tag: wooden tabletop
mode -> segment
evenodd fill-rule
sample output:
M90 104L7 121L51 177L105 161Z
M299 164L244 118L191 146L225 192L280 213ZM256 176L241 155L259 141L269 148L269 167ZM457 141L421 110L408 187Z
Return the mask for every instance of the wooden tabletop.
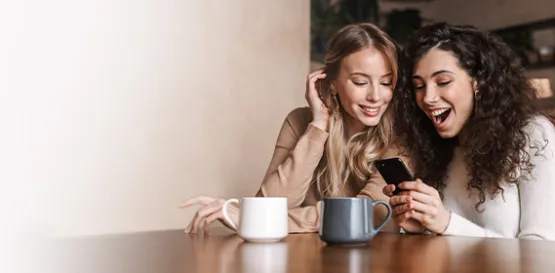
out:
M334 247L325 245L316 234L291 234L281 242L261 244L247 243L232 233L224 229L218 229L207 235L197 235L185 234L181 231L166 231L104 236L96 236L58 240L50 243L51 251L45 252L50 263L51 272L137 273L148 272L156 273L215 272L258 272L351 272L423 272L427 273L442 272L500 272L504 273L519 272L555 272L555 242L531 241L511 239L486 239L462 237L406 235L381 233L367 245L362 247Z

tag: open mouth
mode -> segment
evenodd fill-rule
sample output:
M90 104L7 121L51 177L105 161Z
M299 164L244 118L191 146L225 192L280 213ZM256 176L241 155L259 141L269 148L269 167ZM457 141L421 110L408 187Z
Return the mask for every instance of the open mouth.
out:
M440 125L447 120L451 112L451 108L446 108L444 109L443 109L432 111L432 118L435 124Z

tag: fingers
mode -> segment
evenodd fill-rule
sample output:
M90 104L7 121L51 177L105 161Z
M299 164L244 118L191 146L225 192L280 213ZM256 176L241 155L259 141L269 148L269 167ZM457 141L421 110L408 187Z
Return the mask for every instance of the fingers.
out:
M208 205L218 199L215 198L202 195L198 196L188 200L185 202L179 205L180 208L185 208L192 205L199 204Z
M412 212L411 217L419 222L425 226L430 226L432 217L431 217L428 215L421 212L415 211Z
M389 197L393 196L393 192L395 191L395 185L390 184L390 185L385 186L382 191L383 191L384 194Z
M308 90L307 90L309 97L310 95L318 97L320 97L318 93L318 91L316 87L316 81L319 80L326 78L327 75L324 73L322 74L318 74L308 79Z
M402 189L411 191L415 191L432 196L439 196L437 190L432 187L427 185L424 183L419 179L415 180L417 181L409 181L401 183L397 186Z
M437 214L437 210L434 206L424 203L418 201L413 199L412 199L406 204L407 210L408 210L412 209L419 213L426 214L431 215L429 216L434 216Z
M410 219L414 213L414 210L410 210L400 214L396 215L393 217L394 221L397 225L401 225L404 222Z
M307 80L310 84L310 82L314 83L315 82L319 79L321 79L325 78L327 74L321 69L322 70L317 70L314 72L308 75Z
M194 219L192 220L191 220L187 227L184 231L186 233L190 233L191 229Z
M409 195L404 194L402 195L395 195L390 198L389 202L391 206L396 206L404 204L408 202L411 198L411 196Z
M392 213L394 216L403 214L408 211L412 210L414 208L414 204L412 200L409 199L407 202L402 204L398 205L392 207Z
M205 220L204 227L204 232L207 233L209 232L209 228L210 224L216 220L221 219L223 219L223 215L222 210L219 210L207 216Z
M205 217L218 211L219 210L221 211L222 206L221 202L216 201L208 205L201 209L199 209L195 215L192 226L192 231L193 233L197 233L200 224Z
M435 206L434 197L431 196L417 191L410 191L405 194L409 196L414 200L424 204L433 205Z
M307 82L309 89L315 90L315 82L320 79L324 79L327 75L324 71L323 69L319 69L308 75L307 80Z
M315 70L308 75L308 78L311 78L316 75L319 74L323 73L325 71L325 67L322 67L320 68L316 70Z

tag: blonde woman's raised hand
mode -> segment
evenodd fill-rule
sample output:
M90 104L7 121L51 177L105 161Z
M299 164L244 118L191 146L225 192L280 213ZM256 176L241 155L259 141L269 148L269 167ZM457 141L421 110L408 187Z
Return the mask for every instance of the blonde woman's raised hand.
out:
M324 91L317 88L321 85L317 82L325 79L327 75L324 71L324 67L309 74L307 78L306 87L306 92L305 97L311 109L313 119L311 124L327 132L328 123L329 119L329 110L324 104L322 100L322 96L321 92Z

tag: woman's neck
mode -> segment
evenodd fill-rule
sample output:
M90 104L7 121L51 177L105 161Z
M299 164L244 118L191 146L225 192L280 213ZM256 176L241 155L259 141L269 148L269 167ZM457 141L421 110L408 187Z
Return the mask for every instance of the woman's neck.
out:
M465 147L468 143L469 140L471 136L471 131L472 123L470 120L466 122L466 123L461 130L457 136L457 138L458 146L463 147Z

